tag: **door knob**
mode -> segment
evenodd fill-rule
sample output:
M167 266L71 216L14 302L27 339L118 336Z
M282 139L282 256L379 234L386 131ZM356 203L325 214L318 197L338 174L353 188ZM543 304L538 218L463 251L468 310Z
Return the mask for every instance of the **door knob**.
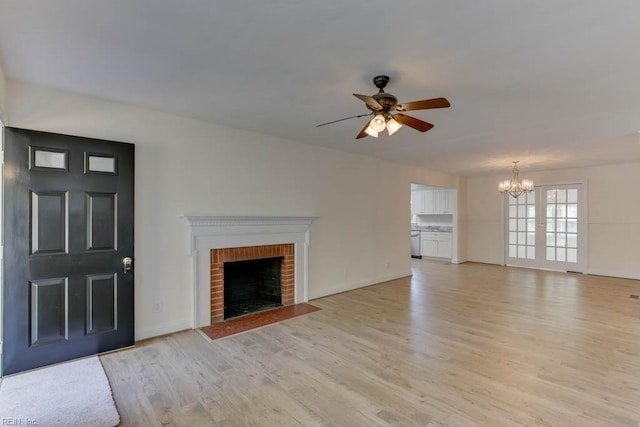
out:
M130 257L126 257L122 259L123 269L123 273L125 274L131 270L132 269L133 259Z

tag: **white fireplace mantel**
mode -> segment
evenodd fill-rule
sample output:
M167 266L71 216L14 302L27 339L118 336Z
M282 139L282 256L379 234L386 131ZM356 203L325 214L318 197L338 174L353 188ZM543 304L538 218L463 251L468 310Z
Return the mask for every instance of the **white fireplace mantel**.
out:
M294 254L295 278L295 303L308 302L308 256L309 232L310 224L318 217L264 216L229 216L185 215L184 217L189 225L190 233L192 264L193 296L193 328L210 325L210 254L212 249L293 243L295 247Z

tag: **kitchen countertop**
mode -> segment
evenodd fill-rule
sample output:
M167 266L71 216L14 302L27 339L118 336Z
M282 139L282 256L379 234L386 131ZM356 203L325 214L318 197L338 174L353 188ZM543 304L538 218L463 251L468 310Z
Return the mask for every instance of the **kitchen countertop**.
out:
M452 227L450 226L412 226L412 231L421 231L440 232L452 232Z

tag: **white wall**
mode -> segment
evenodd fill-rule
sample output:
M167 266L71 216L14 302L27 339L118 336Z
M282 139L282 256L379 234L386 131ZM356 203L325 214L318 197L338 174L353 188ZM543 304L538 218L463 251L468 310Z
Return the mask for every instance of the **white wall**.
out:
M458 178L424 170L390 163L367 157L302 144L145 109L10 80L9 85L10 126L136 143L136 217L135 222L136 340L190 327L192 323L190 261L188 250L188 226L178 215L189 214L218 215L283 215L318 216L311 229L309 293L312 298L410 274L410 203L410 182L418 182L456 189ZM158 314L152 311L154 301L163 301L163 312Z
M467 216L468 212L467 203L468 203L467 186L467 181L465 178L461 178L458 184L458 188L456 192L457 202L457 206L454 217L454 222L456 223L457 239L456 243L457 257L451 261L455 263L462 263L468 261L468 247L467 243L468 235L468 220Z
M6 76L2 67L0 63L0 120L4 123L8 123L8 108L7 83Z
M637 186L640 181L640 163L624 164L529 173L525 171L520 174L525 178L532 178L537 185L556 184L582 182L586 184L588 201L588 262L587 271L590 273L640 279L640 195L637 190ZM475 261L502 264L504 260L504 249L503 196L497 192L497 182L505 178L509 171L501 175L469 177L467 181L467 215L468 233L467 240L468 260Z
M467 260L486 263L503 264L504 260L504 252L503 197L497 190L497 183L501 176L476 176L466 178L467 228Z

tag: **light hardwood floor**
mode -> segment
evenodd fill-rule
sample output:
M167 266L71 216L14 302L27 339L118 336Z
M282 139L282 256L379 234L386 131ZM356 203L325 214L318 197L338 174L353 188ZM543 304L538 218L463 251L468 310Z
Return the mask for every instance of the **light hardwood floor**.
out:
M312 301L321 311L210 343L193 330L139 343L136 348L101 356L124 425L229 426L259 425L268 426L384 426L393 425L456 426L478 425L491 426L638 426L640 422L640 301L629 297L640 292L640 281L473 264L453 265L430 261L413 261L413 278L401 279Z

